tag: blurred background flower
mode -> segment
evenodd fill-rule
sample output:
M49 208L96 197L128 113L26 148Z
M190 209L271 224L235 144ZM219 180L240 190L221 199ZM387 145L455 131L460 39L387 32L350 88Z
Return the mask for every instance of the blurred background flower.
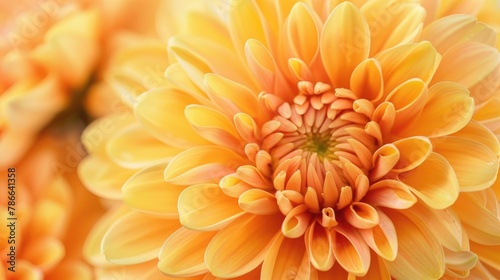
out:
M120 114L96 113L103 116L88 127L81 138L90 154L80 165L79 174L89 191L117 203L94 228L84 250L103 278L113 275L143 275L144 279L212 279L223 278L246 279L318 279L357 277L378 279L403 278L427 279L458 278L494 279L499 277L500 214L498 208L498 194L499 120L498 106L500 57L497 47L498 29L477 21L476 16L495 26L493 2L441 1L335 1L307 3L233 0L216 2L187 14L178 34L168 39L168 60L155 40L123 49L112 57L104 73L105 85L113 90L124 106ZM155 69L167 66L164 77ZM170 19L160 16L158 22Z

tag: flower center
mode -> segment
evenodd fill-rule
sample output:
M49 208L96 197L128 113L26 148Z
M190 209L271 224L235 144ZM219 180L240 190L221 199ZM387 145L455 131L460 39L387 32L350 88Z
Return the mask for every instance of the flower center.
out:
M306 223L316 215L323 226L329 228L337 225L336 215L348 207L360 213L360 206L356 204L364 197L368 190L372 157L377 145L376 133L370 133L370 125L374 106L366 100L358 99L349 89L332 89L329 85L322 83L298 82L299 93L291 103L285 102L278 107L275 117L263 125L262 130L263 141L262 148L270 154L273 173L271 177L276 191L275 195L281 212L286 216L285 225L288 221L290 228L300 228L301 221ZM300 236L303 232L290 230L289 237Z

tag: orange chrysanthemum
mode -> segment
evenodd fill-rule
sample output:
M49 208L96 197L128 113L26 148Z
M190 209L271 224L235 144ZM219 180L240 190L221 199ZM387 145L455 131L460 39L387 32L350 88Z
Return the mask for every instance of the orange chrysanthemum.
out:
M256 279L341 279L351 277L382 279L494 278L500 272L500 262L494 253L500 245L500 215L494 182L498 174L500 152L498 122L500 55L496 48L497 32L471 15L455 14L451 6L439 5L432 14L427 1L384 1L322 2L240 1L230 1L228 14L220 18L206 11L192 14L187 21L185 34L171 37L168 46L170 64L165 73L166 83L131 99L137 121L127 116L108 116L89 127L83 137L84 143L90 143L106 122L114 128L95 145L88 145L91 155L80 165L80 175L90 189L109 198L122 199L130 209L118 208L96 228L89 242L89 251L96 252L99 244L106 259L116 264L139 266L149 264L159 255L159 269L169 277Z

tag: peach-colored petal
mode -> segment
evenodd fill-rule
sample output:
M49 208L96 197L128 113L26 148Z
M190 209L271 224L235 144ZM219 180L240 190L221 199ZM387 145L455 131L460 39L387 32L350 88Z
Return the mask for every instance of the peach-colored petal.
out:
M201 184L189 187L184 190L179 197L178 202L179 219L183 226L194 230L209 231L223 228L246 212L238 206L237 199L229 197L223 193L218 185L214 184Z
M384 51L375 56L380 62L384 78L385 92L387 94L397 87L397 86L411 78L418 78L427 83L431 80L440 62L440 56L429 42L420 42L422 43L406 44L391 48Z
M303 240L299 238L295 239L286 238L280 233L272 245L263 262L261 275L261 279L309 279L311 272L311 266Z
M177 206L178 197L185 187L170 184L164 181L163 176L164 171L167 165L166 163L163 163L144 168L125 182L122 188L123 197L122 198L125 204L134 209L148 213L169 217L176 218L178 217Z
M113 135L106 144L106 151L111 160L112 160L119 165L128 168L142 168L148 165L168 160L170 159L181 151L181 149L168 146L156 139L138 124L134 124Z
M354 228L339 225L332 230L336 233L332 234L333 240L333 251L337 261L346 271L356 276L362 276L366 274L370 265L370 250L368 246L359 234Z
M478 260L478 256L472 251L454 251L444 248L446 265L446 275L459 278L463 278L468 277L471 269L477 264Z
M443 82L434 85L429 89L429 93L427 101L421 113L414 122L398 133L401 136L421 135L428 136L439 136L451 134L463 128L470 120L474 111L474 104L473 100L469 95L468 90L459 84L448 82Z
M215 276L223 278L230 278L242 275L251 271L263 261L277 236L278 236L281 217L275 216L261 216L246 214L233 222L220 231L211 241L206 250L205 259L211 273Z
M361 9L367 21L370 28L371 40L371 55L376 54L382 50L387 49L400 44L411 42L417 35L423 21L426 13L425 9L416 3L412 3L401 1L391 1L377 0L375 1L370 1L363 5ZM391 33L386 31L391 29Z
M218 231L204 232L195 231L184 228L180 228L169 237L164 244L160 252L158 266L161 271L167 275L174 277L187 277L194 276L208 272L208 268L204 260L205 249L211 240Z
M99 196L111 199L117 199L121 197L121 187L126 180L136 172L136 170L129 169L125 169L119 166L107 159L95 156L91 156L82 160L79 165L78 170L79 177L81 178L82 182L87 188L90 191Z
M443 249L430 231L425 227L420 226L401 213L396 211L386 212L391 219L397 231L398 243L398 253L396 259L392 262L386 262L392 277L403 280L406 276L411 275L417 279L438 279L443 276L445 269L445 261Z
M409 186L413 193L428 205L435 209L443 209L452 205L457 199L459 192L459 186L457 177L452 167L443 156L433 152L421 165L412 170L399 175L399 179L404 183Z
M500 64L500 56L497 49L493 47L473 42L456 45L447 51L443 56L440 66L437 70L433 79L433 83L444 81L452 81L457 82L468 88L469 88L480 82Z
M196 103L196 100L184 93L174 89L168 88L158 88L148 91L140 96L135 107L135 115L144 128L157 138L166 143L175 147L184 148L194 145L198 145L207 144L208 142L200 137L193 130L184 116L184 109L187 105Z
M361 236L368 246L381 257L386 260L392 261L396 258L398 250L398 241L395 227L391 220L378 208L377 211L379 218L379 224L372 228L368 229L361 229L359 232Z
M451 136L445 136L438 138L432 139L433 146L435 152L443 156L451 165L457 176L460 187L460 191L478 191L489 187L496 181L499 165L497 155L488 147L480 142Z
M357 7L353 4L349 2L345 2L336 6L325 23L321 34L320 49L322 61L329 78L334 87L348 87L349 83L350 75L357 65L367 58L369 53L370 47L369 28L365 19Z
M113 263L120 264L135 264L147 261L157 257L161 247L165 239L179 228L181 224L176 220L168 220L137 212L133 212L123 216L112 225L103 237L101 248L107 260Z
M164 177L166 181L175 184L186 185L203 183L216 182L226 175L234 172L237 167L245 164L245 161L242 157L231 150L220 146L197 146L182 152L172 159L165 170Z

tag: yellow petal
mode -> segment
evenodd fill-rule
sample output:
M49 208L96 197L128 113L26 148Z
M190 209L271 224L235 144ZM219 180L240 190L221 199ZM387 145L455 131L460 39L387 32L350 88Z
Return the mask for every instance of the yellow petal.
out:
M228 174L232 173L240 166L245 164L246 162L241 156L226 148L218 146L199 146L183 151L171 160L169 164L165 170L164 177L167 182L175 184L186 185L214 182L218 182L223 177Z
M178 202L179 219L183 226L194 230L209 231L223 228L228 224L245 213L238 205L237 199L228 196L223 193L218 185L214 184L201 184L189 187L184 190L179 197Z
M148 213L174 218L178 218L177 205L178 197L185 187L170 184L164 181L163 174L167 164L163 163L144 168L129 179L122 187L123 196L122 198L125 204L132 208Z
M132 211L127 207L123 206L111 209L101 217L99 221L97 221L91 230L88 234L87 238L83 247L82 253L87 261L94 265L99 265L108 264L108 262L105 258L101 251L101 242L103 237L113 223Z
M365 202L371 205L376 206L381 206L390 208L395 209L406 209L414 205L418 201L417 199L410 190L408 186L403 183L399 181L387 179L377 182L371 186L369 191L363 200Z
M311 214L308 212L308 208L305 204L301 204L292 209L286 216L282 224L281 230L284 235L289 238L297 238L303 235L306 231L309 226L311 218Z
M310 261L315 268L321 271L325 271L329 270L334 265L335 259L332 249L332 239L331 232L315 221L311 224L306 232L305 239L306 248L309 255Z
M370 250L368 246L362 238L354 228L340 225L334 228L333 251L338 262L346 271L356 276L362 276L366 274L370 265Z
M371 55L376 54L382 50L388 49L399 44L411 42L415 38L418 33L420 24L422 24L426 14L425 9L416 3L411 3L400 1L393 1L377 0L375 1L369 1L362 6L361 10L366 18L370 28L371 38Z
M230 278L240 276L251 271L262 263L270 248L279 233L279 229L282 217L276 216L262 216L247 214L232 222L218 233L212 240L208 246L205 255L205 259L210 271L214 276L222 278Z
M480 142L467 139L449 136L432 139L433 146L435 152L443 156L452 166L457 176L460 187L460 191L478 191L489 187L496 181L499 165L497 155L488 147Z
M149 91L143 94L138 98L138 102L135 107L135 114L140 123L153 135L158 139L166 143L175 147L184 148L194 145L201 145L209 143L195 133L184 116L184 108L190 104L195 104L196 100L187 94L171 88L158 88Z
M352 91L358 98L362 99L366 99L374 103L379 102L384 92L384 82L380 63L375 59L371 58L365 60L358 65L354 70L351 76L350 83L350 87Z
M318 52L319 46L319 35L318 24L319 20L314 11L309 8L305 3L298 2L293 7L289 15L286 30L288 40L287 44L291 54L290 57L295 57L303 60L307 65L314 59Z
M416 120L404 129L397 133L401 136L421 135L428 136L438 136L447 135L456 132L465 126L470 120L474 111L474 101L469 95L468 90L462 86L456 83L447 82L443 82L434 85L429 89L429 93L427 101L421 113Z
M168 160L179 153L182 149L175 148L165 144L155 138L147 131L138 124L134 124L117 133L110 139L106 145L106 151L111 160L126 168L142 168L148 165Z
M207 140L219 146L222 146L230 148L236 151L242 150L241 138L239 136L230 120L220 112L211 108L199 105L188 105L185 110L185 115L195 131L201 136Z
M300 238L293 239L287 238L280 234L279 234L272 245L263 262L262 268L261 279L309 279L311 272L311 263L309 260L303 240Z
M209 243L218 231L206 232L195 231L184 228L180 228L169 237L164 244L160 252L158 267L162 272L169 276L176 277L188 277L197 275L208 272L208 268L204 260L205 250Z
M367 58L369 53L370 47L369 28L365 19L357 7L353 4L349 2L345 2L336 6L325 23L321 34L320 49L322 61L331 83L335 87L348 87L351 74L357 65Z
M489 130L483 125L473 120L471 120L464 128L453 134L451 136L462 138L470 139L483 144L493 151L496 155L500 157L500 146L498 138Z
M254 39L266 45L267 45L266 32L267 27L264 22L260 11L258 7L255 3L255 1L246 1L230 0L231 8L229 12L229 23L228 23L230 34L233 40L236 50L242 50L247 40Z
M398 253L396 259L392 262L386 262L392 277L398 279L405 279L409 274L416 279L438 279L443 276L445 269L445 262L443 249L439 243L427 228L419 226L410 219L398 211L385 211L388 215L397 230L398 246Z
M435 209L443 209L452 205L458 197L459 191L459 186L457 177L452 167L443 156L433 152L421 165L410 171L400 174L399 178L403 183L407 184L414 194L431 207Z
M94 156L90 156L83 159L78 166L78 171L79 177L87 189L98 196L110 199L119 199L121 196L121 186L137 171L132 169L125 169L119 166L107 159Z
M266 191L259 189L250 189L241 194L238 200L238 203L241 208L247 212L258 215L268 215L273 214L279 211L276 199L274 195Z
M177 88L181 91L191 96L201 104L208 104L209 102L207 94L205 92L203 87L198 86L202 85L203 77L200 77L199 83L194 83L179 63L171 63L166 69L164 75L173 86Z
M463 14L455 14L434 21L425 27L420 38L433 42L432 43L439 53L443 54L449 50L455 45L465 42L472 41L492 46L495 44L496 33L492 27L482 23L478 23L476 18L474 16Z
M468 88L469 88L480 82L500 64L500 56L496 48L477 43L472 42L457 45L450 49L443 55L441 63L435 74L432 82L434 83L442 81L452 81L457 82Z
M181 227L177 220L169 220L137 212L133 212L123 216L112 225L103 237L101 248L107 260L113 263L120 264L136 264L151 260L157 257L162 245L169 235Z
M419 78L427 84L433 76L440 61L440 56L429 42L421 42L421 43L401 45L384 51L379 54L375 57L379 60L384 78L385 91L386 95L402 83L412 78Z
M372 228L368 229L360 229L359 232L364 241L368 244L367 245L381 257L388 261L392 261L396 258L398 250L398 241L395 227L391 220L379 209L376 209L379 219L379 224Z

